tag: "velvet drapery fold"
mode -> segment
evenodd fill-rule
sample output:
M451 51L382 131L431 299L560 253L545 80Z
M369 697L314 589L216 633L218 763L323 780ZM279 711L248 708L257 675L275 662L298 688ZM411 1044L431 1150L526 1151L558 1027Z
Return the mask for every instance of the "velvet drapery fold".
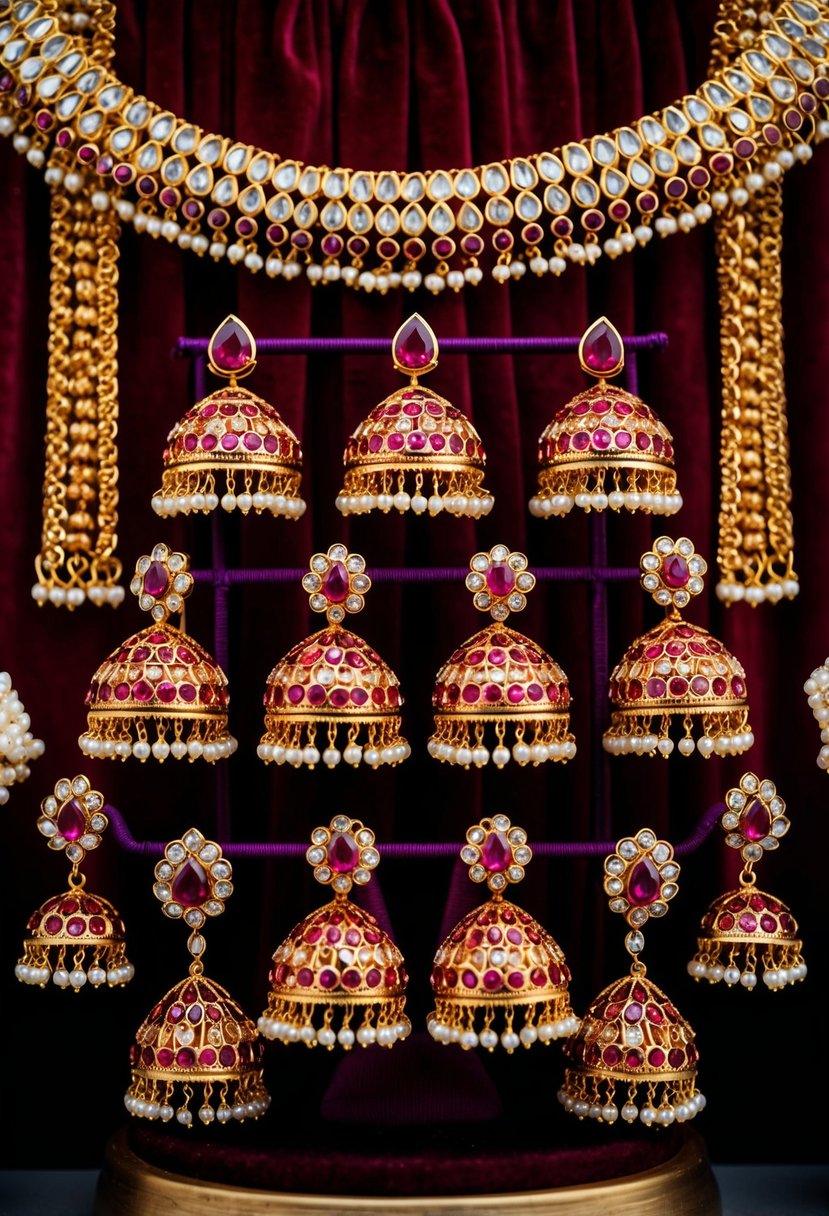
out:
M364 168L454 168L537 151L629 121L695 88L705 73L716 5L597 0L218 1L119 0L115 59L121 75L153 99L205 127L302 160ZM33 827L37 804L58 777L83 770L125 814L136 837L171 837L194 823L210 831L215 773L195 767L80 762L86 683L103 656L140 624L134 600L121 609L37 610L29 595L39 538L48 297L48 198L41 178L4 142L0 149L0 410L0 479L5 527L0 573L4 626L0 667L8 668L48 752L4 810L8 894L2 932L4 1000L17 1048L3 1083L23 1107L5 1139L12 1164L43 1164L32 1144L46 1102L64 1129L49 1164L91 1163L120 1115L130 1037L147 1009L186 966L183 939L158 921L148 862L121 856L110 839L91 862L89 885L114 899L125 915L138 974L128 990L70 997L18 988L11 972L26 918L63 880L62 860L46 854ZM640 358L640 391L674 433L683 512L665 524L628 516L608 521L611 563L634 565L654 534L690 535L715 568L719 420L717 303L711 231L675 236L596 270L440 295L373 295L270 280L196 257L128 229L121 241L120 381L121 515L119 551L126 569L159 538L183 546L200 566L210 561L210 524L157 521L148 502L160 482L164 436L192 401L189 368L169 355L178 334L206 335L233 310L259 335L391 335L416 307L440 335L577 334L602 312L624 333L667 330L669 350ZM335 807L364 815L382 838L461 839L469 818L501 808L539 839L580 839L591 834L590 637L588 589L577 585L539 587L516 626L549 649L571 678L579 755L566 769L482 775L451 771L425 756L432 679L443 659L478 626L463 586L375 587L357 627L402 677L413 759L397 773L266 773L255 757L265 677L278 658L311 629L301 588L260 588L231 594L231 717L241 750L229 768L237 837L301 839ZM822 528L829 502L823 395L829 369L826 336L829 248L815 203L829 188L829 160L824 152L787 178L784 313L800 597L794 604L723 610L709 592L688 611L731 646L746 667L756 748L743 760L621 759L610 762L614 834L652 825L676 840L748 768L773 778L789 803L794 827L782 850L762 866L760 883L791 903L806 932L807 962L826 948L815 856L827 781L813 763L821 743L801 686L827 649ZM535 521L525 509L535 485L535 442L555 410L583 385L574 357L443 357L429 384L472 417L484 441L496 509L483 523L373 516L344 523L334 509L347 433L397 384L389 359L364 357L263 357L251 382L304 439L306 516L297 524L261 519L223 521L234 562L301 566L313 550L344 538L372 564L465 565L476 548L504 540L540 566L589 559L587 520ZM731 1122L735 1092L747 1110L783 1091L785 1060L768 1058L768 1043L795 1042L819 1009L818 980L776 998L692 987L685 974L697 920L727 877L720 840L686 861L677 910L648 933L647 963L699 1032L709 1111L704 1129L719 1156L747 1157L767 1150ZM209 937L208 969L255 1015L264 1004L268 954L320 897L299 866L238 865L235 901ZM599 896L596 864L536 862L517 897L548 925L570 957L578 1008L624 965L621 922L612 924ZM428 1009L427 977L452 869L444 865L386 863L378 875L411 973L414 1016ZM562 1066L553 1048L538 1061L487 1062L509 1111L518 1100L549 1110ZM269 1048L270 1077L309 1090L303 1110L311 1120L337 1061ZM633 584L610 591L611 662L652 616ZM188 630L211 649L211 595L199 587L188 605ZM783 1129L781 1155L815 1155L814 1130Z

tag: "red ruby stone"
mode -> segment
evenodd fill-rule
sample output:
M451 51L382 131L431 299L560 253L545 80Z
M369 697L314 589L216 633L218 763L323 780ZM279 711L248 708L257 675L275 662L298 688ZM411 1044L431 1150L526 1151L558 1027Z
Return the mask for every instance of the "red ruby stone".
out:
M769 810L760 800L755 798L748 805L741 816L740 825L740 830L747 840L754 842L764 839L769 833L771 826L771 816Z
M666 558L663 564L663 577L666 584L672 588L681 588L687 584L690 578L690 573L687 562L680 555L674 554Z
M432 333L421 318L416 313L401 329L395 341L393 352L394 358L399 365L412 371L416 371L431 364L435 358L435 345Z
M213 338L211 348L212 363L223 372L237 372L250 362L253 352L249 336L236 320L228 319Z
M192 907L199 906L208 898L210 891L206 873L200 862L189 856L178 868L174 875L171 888L171 893L174 900L186 907Z
M164 595L169 585L169 574L165 565L155 560L148 568L144 576L142 588L144 593L152 596L157 599Z
M627 884L627 895L629 902L635 906L646 906L655 900L659 895L661 880L658 870L650 858L645 857L634 867Z
M349 834L338 832L333 832L328 845L328 863L332 871L336 873L344 873L351 872L357 866L359 858L359 850L354 838Z
M86 817L83 809L77 799L73 798L63 806L57 817L57 828L61 835L68 841L76 841L83 835L86 825Z
M334 561L331 566L322 583L321 589L322 593L330 603L341 603L346 600L349 593L349 577L345 565L340 561Z
M601 374L609 374L617 370L623 358L623 347L618 335L605 321L599 321L588 330L583 339L581 353L583 363L592 371Z
M491 873L504 871L511 864L512 858L511 848L505 834L501 832L490 832L481 850L481 861L485 868Z
M508 596L515 584L515 574L511 567L505 562L492 562L487 570L486 575L486 583L491 594L498 597Z

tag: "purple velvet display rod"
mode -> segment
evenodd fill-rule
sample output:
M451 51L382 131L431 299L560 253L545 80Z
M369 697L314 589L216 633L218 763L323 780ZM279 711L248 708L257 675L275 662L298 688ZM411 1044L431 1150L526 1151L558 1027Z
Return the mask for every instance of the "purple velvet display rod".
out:
M310 846L306 843L280 842L228 842L220 844L224 854L231 858L254 858L269 859L302 857ZM381 843L379 847L384 859L456 858L459 851L459 842L397 842ZM616 841L593 841L589 842L530 842L535 857L594 857L603 856L615 850ZM106 805L105 812L109 817L114 837L121 848L130 853L153 857L162 856L166 841L138 841L133 837L123 816L114 806ZM713 830L726 808L724 803L720 802L708 808L690 835L675 846L675 853L678 857L690 854L701 846Z
M217 585L266 583L299 583L309 567L228 569L217 563L213 569L202 569L191 571L196 581ZM639 567L582 566L576 567L532 567L532 572L540 581L585 582L618 582L639 578ZM437 582L462 582L469 572L469 567L373 567L369 570L372 581L377 583L392 582L424 583Z
M525 336L521 337L448 337L439 339L440 353L469 354L571 353L578 349L580 337ZM298 338L256 338L257 353L273 355L308 354L390 354L390 342L389 338L347 338L302 337ZM623 338L624 345L629 351L658 350L668 346L668 338L664 332L653 333ZM173 352L180 357L191 357L206 354L209 343L208 338L190 338L182 336L178 338Z

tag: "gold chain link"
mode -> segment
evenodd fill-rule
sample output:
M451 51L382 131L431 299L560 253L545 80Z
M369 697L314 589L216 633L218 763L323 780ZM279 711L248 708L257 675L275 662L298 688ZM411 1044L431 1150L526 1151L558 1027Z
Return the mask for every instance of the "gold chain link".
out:
M39 582L32 591L36 600L74 607L88 598L97 603L119 603L124 591L116 585L122 566L114 554L117 538L118 475L116 446L118 398L117 371L118 249L120 222L113 209L96 210L89 192L69 193L63 181L73 167L71 155L56 147L48 167L58 171L61 181L52 186L50 259L51 273L47 391L46 464L41 552L35 564ZM62 27L74 29L71 18L79 12L88 18L83 28L90 58L105 66L113 59L115 7L111 0L103 0L93 7L78 3L49 7L58 14Z

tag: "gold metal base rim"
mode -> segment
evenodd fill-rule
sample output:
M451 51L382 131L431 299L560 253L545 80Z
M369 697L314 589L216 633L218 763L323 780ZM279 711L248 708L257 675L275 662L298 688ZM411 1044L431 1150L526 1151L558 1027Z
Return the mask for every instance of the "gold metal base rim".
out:
M466 1213L488 1216L604 1216L609 1212L623 1216L664 1216L664 1212L680 1212L685 1216L721 1216L720 1196L701 1139L690 1130L676 1154L661 1164L645 1171L614 1179L538 1191L499 1194L414 1197L369 1197L301 1194L264 1191L206 1181L171 1173L147 1163L128 1146L124 1129L110 1141L96 1194L95 1216L167 1216L173 1211L179 1216L201 1216L232 1212L236 1216L433 1216Z

